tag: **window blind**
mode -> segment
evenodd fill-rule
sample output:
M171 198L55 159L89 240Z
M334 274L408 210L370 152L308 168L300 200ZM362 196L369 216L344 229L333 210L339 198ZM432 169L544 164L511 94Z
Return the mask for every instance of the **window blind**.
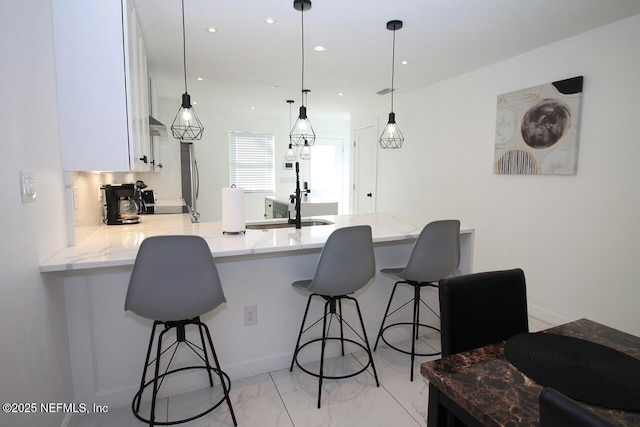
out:
M231 131L229 134L229 173L230 185L234 184L238 187L244 188L245 192L267 192L271 193L275 192L274 135L268 134L248 132L239 132Z

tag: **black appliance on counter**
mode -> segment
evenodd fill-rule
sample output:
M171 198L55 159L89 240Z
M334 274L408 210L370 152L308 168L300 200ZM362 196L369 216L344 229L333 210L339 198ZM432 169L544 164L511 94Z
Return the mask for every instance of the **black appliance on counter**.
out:
M141 203L139 207L139 213L150 214L156 213L156 196L155 191L151 190L141 190Z
M139 203L139 190L134 183L131 184L107 185L100 186L103 193L103 220L105 224L110 225L136 224L140 222L140 218L137 214L139 213L138 209Z

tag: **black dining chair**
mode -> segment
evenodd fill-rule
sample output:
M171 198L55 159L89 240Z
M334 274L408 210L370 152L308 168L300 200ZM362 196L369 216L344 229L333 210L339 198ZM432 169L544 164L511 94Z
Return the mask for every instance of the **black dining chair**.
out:
M443 357L505 340L519 333L529 332L525 276L521 268L512 270L483 272L447 278L440 280L439 287L440 312L441 316L441 344Z
M484 272L451 277L439 281L439 295L441 322L441 350L444 357L505 340L519 333L529 332L525 276L521 268L512 270ZM448 417L448 426L460 427L465 425L449 413ZM430 405L436 403L430 401Z
M539 396L540 427L547 427L614 427L608 422L567 396L549 387L543 389Z

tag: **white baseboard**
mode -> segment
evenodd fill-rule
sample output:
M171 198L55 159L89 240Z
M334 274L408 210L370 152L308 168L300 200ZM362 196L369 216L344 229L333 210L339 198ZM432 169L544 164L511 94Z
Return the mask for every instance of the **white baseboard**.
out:
M257 359L242 363L234 364L223 364L222 370L230 377L231 381L290 367L291 353L287 353L264 359ZM113 409L129 406L139 386L139 380L137 377L131 384L122 388L99 391L95 396L75 400L79 403L85 403L88 407L94 403ZM175 395L209 386L202 369L173 374L171 381L164 384L161 391L160 397ZM64 427L68 426L69 421L65 421Z
M537 306L533 305L528 305L528 312L529 316L551 325L555 326L570 322L576 319L570 319Z

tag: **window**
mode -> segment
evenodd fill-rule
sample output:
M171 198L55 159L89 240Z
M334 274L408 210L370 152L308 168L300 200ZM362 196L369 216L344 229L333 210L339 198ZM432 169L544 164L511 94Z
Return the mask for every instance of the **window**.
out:
M229 132L229 157L230 185L234 184L238 187L244 188L245 192L262 192L275 193L274 138L273 134L267 134L247 132L232 132Z

